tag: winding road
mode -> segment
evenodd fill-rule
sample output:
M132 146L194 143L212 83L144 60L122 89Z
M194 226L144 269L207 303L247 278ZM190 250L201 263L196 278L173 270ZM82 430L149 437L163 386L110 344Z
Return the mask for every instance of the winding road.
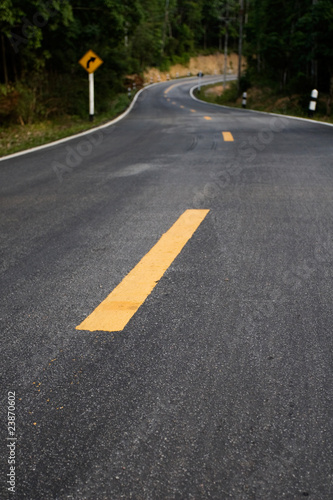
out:
M315 122L211 105L191 98L190 91L198 81L192 78L152 85L140 93L131 112L120 121L71 140L0 161L1 288L1 379L2 395L1 498L33 499L150 500L264 500L299 499L328 500L333 498L333 128ZM7 408L9 391L15 393L15 496L8 488ZM219 80L205 76L204 82Z

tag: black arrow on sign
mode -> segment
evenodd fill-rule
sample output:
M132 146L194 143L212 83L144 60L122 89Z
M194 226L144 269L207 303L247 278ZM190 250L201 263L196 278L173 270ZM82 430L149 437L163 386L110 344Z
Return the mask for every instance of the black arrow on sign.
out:
M97 59L94 57L92 57L88 60L87 65L87 69L89 69L89 67L90 63L95 61Z

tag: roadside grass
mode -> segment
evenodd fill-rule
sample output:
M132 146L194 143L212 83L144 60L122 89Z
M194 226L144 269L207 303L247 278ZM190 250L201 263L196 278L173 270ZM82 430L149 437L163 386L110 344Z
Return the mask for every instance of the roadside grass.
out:
M304 118L309 118L308 111L310 96L299 94L284 95L276 92L268 87L251 87L247 92L247 109L267 112ZM239 95L236 82L229 82L224 92L221 83L202 87L200 91L196 90L195 93L196 97L206 102L238 108L242 108L242 95ZM326 103L329 95L320 94L317 105L317 109L312 119L316 121L321 121L329 123L333 123L333 116L327 116L326 111Z
M4 156L58 140L90 129L103 124L115 118L125 111L130 104L130 100L126 94L120 94L111 102L109 110L101 114L96 113L93 123L86 119L76 116L63 115L55 118L30 124L21 125L19 124L13 124L6 126L0 127L0 156Z

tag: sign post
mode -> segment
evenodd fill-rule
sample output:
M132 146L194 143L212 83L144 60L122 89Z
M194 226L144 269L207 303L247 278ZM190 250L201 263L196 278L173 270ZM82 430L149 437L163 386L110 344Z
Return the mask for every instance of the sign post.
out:
M93 121L94 115L94 73L89 73L89 120L92 121Z
M93 122L94 116L94 73L97 69L103 62L101 58L91 50L90 50L80 59L79 64L88 72L89 84L89 120Z

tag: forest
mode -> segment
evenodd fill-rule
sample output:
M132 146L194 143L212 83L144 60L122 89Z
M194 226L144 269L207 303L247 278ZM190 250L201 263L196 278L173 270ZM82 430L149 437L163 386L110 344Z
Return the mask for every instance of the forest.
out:
M82 0L2 0L0 7L1 41L0 74L0 125L14 122L24 124L62 114L85 116L87 105L87 76L77 61L91 48L103 59L104 65L95 73L99 91L97 97L99 109L104 111L115 96L125 91L126 76L132 74L140 75L146 67L156 66L165 71L173 62L186 64L192 55L222 52L227 38L229 51L237 52L241 34L243 55L247 61L247 73L242 76L241 89L255 82L273 86L282 92L306 92L315 87L329 96L327 107L329 114L333 103L333 0L96 0L89 2Z

